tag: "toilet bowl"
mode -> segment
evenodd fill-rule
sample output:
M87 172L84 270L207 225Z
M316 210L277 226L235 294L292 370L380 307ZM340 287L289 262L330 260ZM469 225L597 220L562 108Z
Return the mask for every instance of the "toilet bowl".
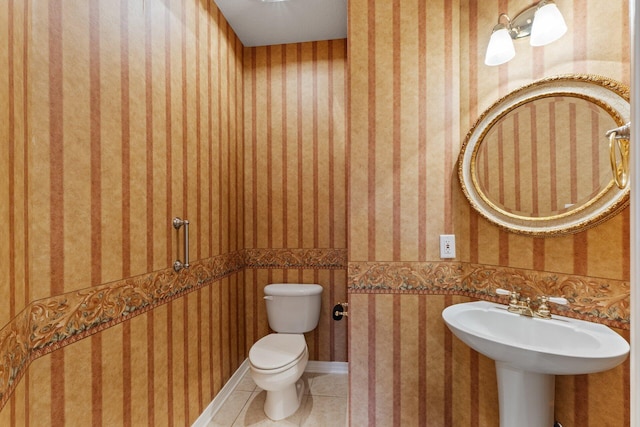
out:
M271 420L281 420L295 413L300 405L304 392L304 384L301 378L308 361L308 350L303 334L271 334L262 338L252 346L249 356L250 369L253 380L258 386L267 392L264 408L265 413Z
M306 367L309 357L307 345L303 334L314 329L319 322L322 287L316 284L271 284L264 288L267 315L271 329L276 332L263 337L252 346L249 352L250 372L255 383L266 392L264 411L269 418L277 421L288 417L298 410L304 393L304 384L301 377Z

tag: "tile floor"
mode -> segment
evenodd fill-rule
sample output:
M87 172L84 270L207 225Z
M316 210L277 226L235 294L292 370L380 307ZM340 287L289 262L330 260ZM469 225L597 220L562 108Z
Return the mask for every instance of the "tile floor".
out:
M333 374L305 373L302 378L305 384L305 395L297 412L285 419L276 422L271 420L264 415L263 406L266 392L256 386L251 377L248 371L207 427L273 426L302 426L307 427L346 426L347 416L348 382L348 374Z

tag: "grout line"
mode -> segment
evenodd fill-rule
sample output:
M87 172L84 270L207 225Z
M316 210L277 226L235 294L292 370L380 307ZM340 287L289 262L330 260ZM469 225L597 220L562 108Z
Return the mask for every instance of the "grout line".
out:
M248 405L252 402L256 394L256 390L254 388L254 391L248 392L246 392L250 394L249 395L245 402L240 409L234 418L231 425L235 426L240 416L243 412L245 408Z

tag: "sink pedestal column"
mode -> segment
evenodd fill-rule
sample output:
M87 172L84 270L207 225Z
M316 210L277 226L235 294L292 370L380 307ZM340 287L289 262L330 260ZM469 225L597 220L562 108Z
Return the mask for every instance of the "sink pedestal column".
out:
M495 361L496 368L499 398L500 427L553 427L554 421L555 376L525 371L514 367L505 362Z

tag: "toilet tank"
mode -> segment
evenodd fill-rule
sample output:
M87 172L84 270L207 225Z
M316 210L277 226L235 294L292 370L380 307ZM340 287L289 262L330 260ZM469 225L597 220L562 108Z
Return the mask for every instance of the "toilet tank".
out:
M317 284L270 284L264 287L264 297L266 305L269 324L272 330L279 333L306 333L316 328L319 320L323 287Z

